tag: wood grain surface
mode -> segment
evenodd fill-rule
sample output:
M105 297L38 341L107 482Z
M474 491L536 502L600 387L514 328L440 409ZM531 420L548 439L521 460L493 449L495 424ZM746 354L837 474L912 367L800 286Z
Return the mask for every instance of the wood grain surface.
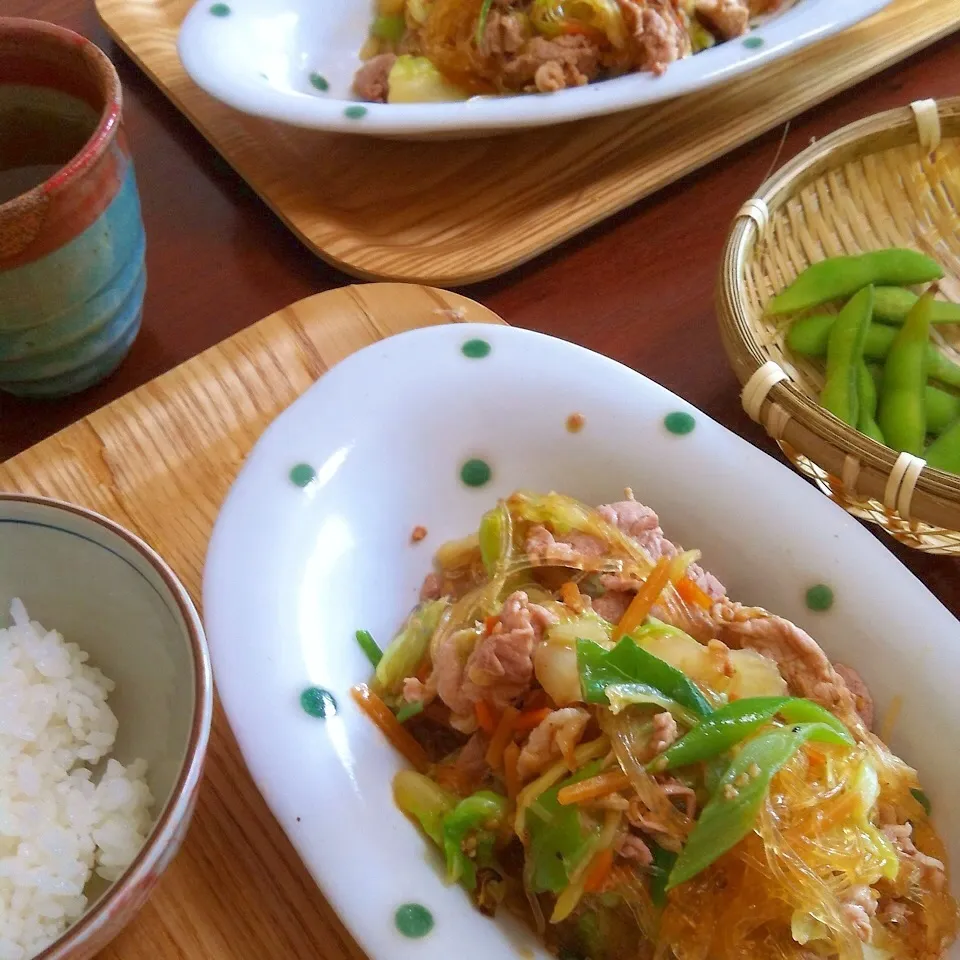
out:
M799 113L942 37L960 25L960 0L896 0L882 13L844 33L720 87L638 111L504 137L447 143L380 142L303 130L246 116L204 94L187 76L175 51L178 28L194 0L96 0L98 11L113 36L302 241L317 254L355 277L401 279L449 286L475 282L511 269Z
M360 348L402 330L454 321L499 322L494 313L460 296L423 287L386 284L341 288L296 303L0 466L0 489L52 496L94 509L140 535L168 561L199 605L202 571L208 538L221 503L242 462L267 424L333 364ZM326 903L254 787L221 709L217 704L203 785L188 840L141 914L101 956L107 960L173 960L178 957L253 960L323 956L325 960L342 960L364 956Z

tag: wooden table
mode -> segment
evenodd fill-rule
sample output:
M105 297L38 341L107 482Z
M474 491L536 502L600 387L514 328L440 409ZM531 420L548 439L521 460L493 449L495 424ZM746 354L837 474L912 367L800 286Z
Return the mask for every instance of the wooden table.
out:
M148 284L143 329L130 357L108 382L74 399L44 403L17 401L0 394L0 462L246 326L299 298L349 282L348 278L308 253L112 42L100 26L91 0L3 0L3 14L47 19L72 28L96 41L117 64L125 92L125 117L139 179L147 237ZM697 175L628 210L519 271L464 291L513 324L565 337L620 360L654 378L764 449L776 454L776 448L740 409L737 384L721 347L712 302L719 255L734 212L774 166L782 135L780 130L758 140ZM957 95L955 64L960 60L960 34L955 36L798 119L792 125L779 160L793 156L811 141L859 117L924 97ZM919 555L882 538L956 614L960 614L960 581L956 561Z

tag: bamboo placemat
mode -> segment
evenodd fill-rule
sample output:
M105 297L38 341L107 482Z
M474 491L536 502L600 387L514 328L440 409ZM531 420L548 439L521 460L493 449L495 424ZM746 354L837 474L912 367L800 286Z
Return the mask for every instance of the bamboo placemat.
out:
M243 460L266 426L332 365L358 349L397 332L452 321L501 322L489 309L457 295L423 287L382 284L344 288L307 298L271 316L1 465L0 490L33 493L68 500L102 513L140 535L167 560L198 603L207 541L220 506ZM358 960L364 956L332 912L269 811L248 774L222 711L216 706L204 781L188 839L140 915L100 957L110 960L264 960L268 958Z
M96 0L98 10L109 32L298 237L318 255L351 274L372 279L404 279L449 286L474 282L505 272L840 91L893 64L960 27L960 0L896 0L882 13L848 31L719 88L638 111L516 135L483 140L423 144L383 141L305 131L246 116L205 95L185 74L176 53L177 31L193 0Z

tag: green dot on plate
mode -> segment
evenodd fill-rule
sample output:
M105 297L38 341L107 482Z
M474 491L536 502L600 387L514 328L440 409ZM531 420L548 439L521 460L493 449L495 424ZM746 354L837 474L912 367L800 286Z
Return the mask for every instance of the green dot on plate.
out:
M338 707L334 696L327 690L317 687L308 687L300 694L300 705L309 716L320 719L326 719L336 715Z
M479 359L484 358L490 354L492 348L488 342L482 339L472 339L467 341L463 344L461 349L464 356L471 359Z
M210 14L217 17L225 17L230 15L232 11L229 5L225 3L219 2L213 4L209 9Z
M318 73L315 72L310 74L309 80L312 86L321 92L325 92L329 90L329 83L325 77Z
M748 36L743 42L744 46L749 49L757 49L763 46L765 41L762 37L754 35L752 36Z
M419 903L406 903L397 908L395 915L395 924L399 932L403 935L410 938L421 938L430 933L434 925L434 920L430 911Z
M806 603L808 608L814 611L825 611L830 609L834 602L834 595L831 588L823 584L818 584L809 588L806 593Z
M688 413L680 411L669 413L664 419L664 425L669 432L678 435L684 435L688 434L694 430L696 423L695 418Z
M468 486L473 487L481 487L488 483L492 475L492 471L490 467L485 461L478 459L469 459L461 466L460 476L463 483Z
M347 107L344 111L344 116L350 119L359 119L365 116L368 111L366 107L358 105Z
M289 475L291 482L297 486L302 488L306 487L316 479L316 471L309 464L301 463L292 468Z

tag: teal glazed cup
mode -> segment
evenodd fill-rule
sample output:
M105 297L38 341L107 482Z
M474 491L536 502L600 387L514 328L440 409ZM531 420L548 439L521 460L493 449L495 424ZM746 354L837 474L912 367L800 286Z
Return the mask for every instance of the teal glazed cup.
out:
M23 19L0 17L0 390L24 397L60 397L83 390L109 375L125 357L139 332L145 284L145 239L133 166L121 122L121 86L115 70L104 53L79 35L54 25Z

